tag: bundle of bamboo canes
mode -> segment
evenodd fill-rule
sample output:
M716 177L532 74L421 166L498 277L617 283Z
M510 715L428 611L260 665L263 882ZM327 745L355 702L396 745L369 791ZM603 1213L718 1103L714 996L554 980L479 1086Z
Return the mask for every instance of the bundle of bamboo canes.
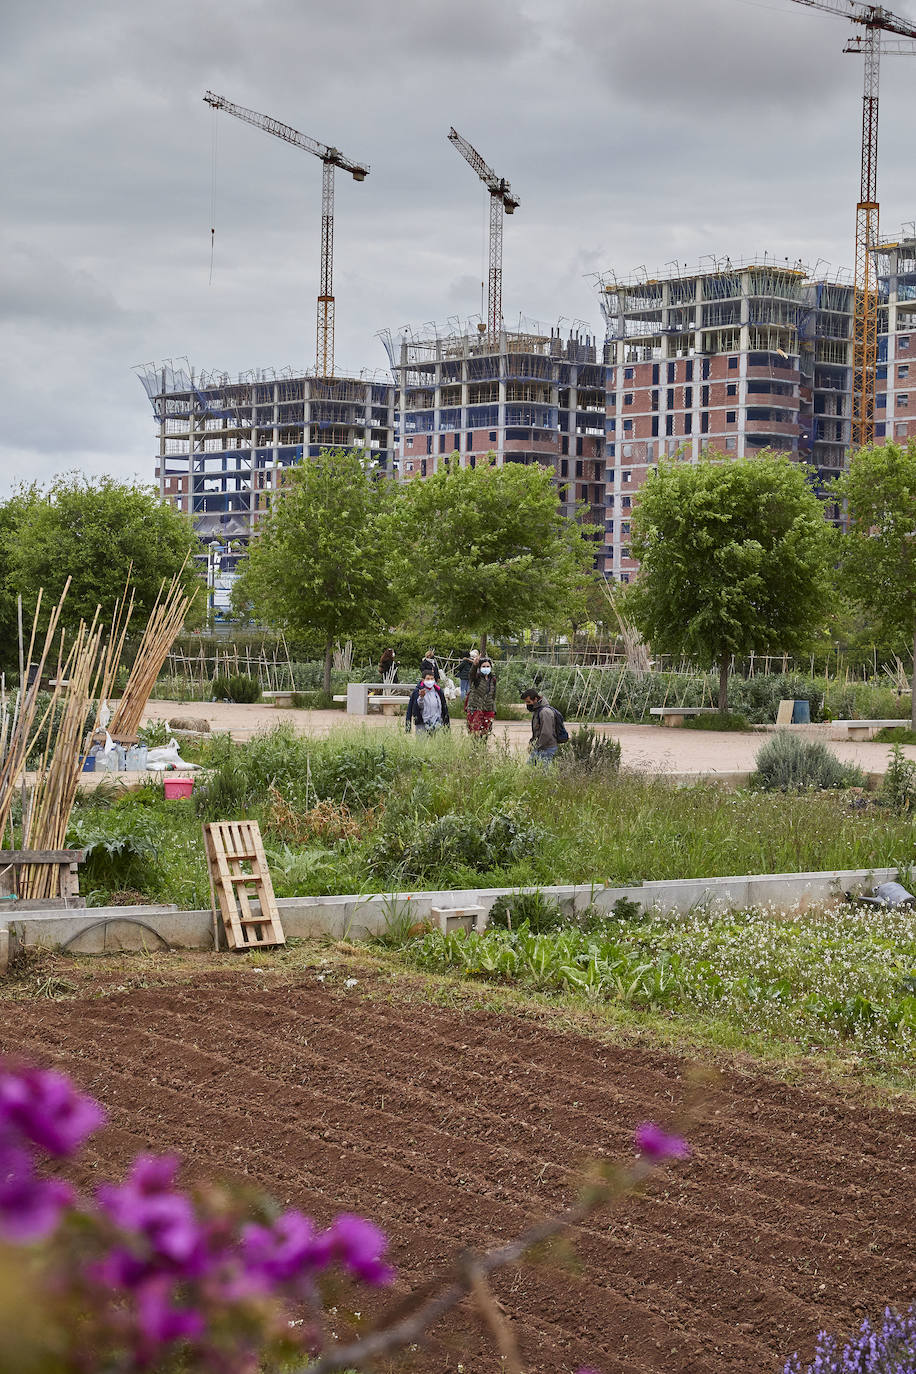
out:
M58 623L70 583L68 578L58 603L51 611L42 650L37 662L33 663L32 656L37 640L43 593L39 590L27 652L23 653L22 618L22 603L19 597L20 680L12 710L7 703L5 689L2 707L2 751L0 755L0 843L8 826L17 789L36 733L35 724L41 680L52 644L56 636Z
M180 581L187 559L168 586L163 582L142 637L138 652L110 726L112 737L119 739L135 737L150 696L171 648L182 627L187 612L197 591L188 594L183 588Z
M115 680L135 599L126 592L117 604L109 635L99 621L100 607L88 628L83 621L65 658L61 640L53 695L48 710L50 721L47 740L32 793L31 804L23 824L23 848L50 852L64 848L82 766L81 756L98 728L101 704L107 699ZM19 898L31 900L58 897L59 868L51 864L24 864L19 871Z

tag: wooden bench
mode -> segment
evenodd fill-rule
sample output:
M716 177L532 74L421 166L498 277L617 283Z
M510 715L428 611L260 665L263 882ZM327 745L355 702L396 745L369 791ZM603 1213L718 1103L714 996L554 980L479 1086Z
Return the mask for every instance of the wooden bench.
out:
M908 727L910 721L902 719L834 720L830 728L844 732L836 738L853 741L858 740L870 740L880 730L885 728Z
M683 725L686 717L695 717L706 714L719 714L718 708L708 707L691 708L674 706L675 707L658 707L650 708L650 715L660 718L661 727L679 727Z

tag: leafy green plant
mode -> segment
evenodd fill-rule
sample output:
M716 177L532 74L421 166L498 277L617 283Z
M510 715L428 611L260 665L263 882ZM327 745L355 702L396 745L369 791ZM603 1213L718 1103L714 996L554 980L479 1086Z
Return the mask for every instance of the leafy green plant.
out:
M171 731L167 721L160 720L156 721L148 721L138 729L138 740L140 744L150 748L159 747L167 745L171 737Z
M916 762L904 756L900 745L894 745L890 755L889 764L884 776L881 792L881 801L898 812L911 812L916 806Z
M547 898L541 891L519 892L498 897L489 910L489 922L492 927L500 929L519 929L524 923L535 934L555 929L562 924L563 918L558 901Z
M156 814L135 807L111 809L101 815L74 813L68 837L73 846L85 850L85 860L80 876L82 885L116 890L128 888L143 889L148 882L159 858L164 838L163 831Z
M788 792L807 789L820 790L864 785L865 779L861 770L854 765L844 764L819 740L809 740L785 731L778 731L760 749L756 757L756 771L752 779L753 784L763 790Z
M259 683L256 679L245 674L233 674L229 675L219 674L213 678L211 686L213 699L218 701L223 700L241 704L250 704L259 701L261 693Z

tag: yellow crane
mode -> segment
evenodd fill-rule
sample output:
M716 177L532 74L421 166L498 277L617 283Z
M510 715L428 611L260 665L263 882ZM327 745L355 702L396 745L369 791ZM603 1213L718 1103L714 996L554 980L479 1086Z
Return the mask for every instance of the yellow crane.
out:
M854 449L869 445L874 441L878 329L878 297L877 274L873 251L879 236L879 205L877 197L877 172L880 53L916 54L916 26L879 5L856 0L794 0L799 4L838 15L862 27L864 31L848 41L843 51L861 53L864 58L864 86L862 120L860 188L856 219L854 293L852 445ZM885 34L897 34L897 39L887 40Z
M335 302L333 292L333 252L334 174L336 166L350 173L355 181L362 182L369 173L369 167L345 157L338 149L321 143L270 116L237 105L207 90L203 98L214 110L222 110L295 146L310 152L321 160L323 165L320 279L317 314L317 347L316 370L319 377L334 377L334 344Z

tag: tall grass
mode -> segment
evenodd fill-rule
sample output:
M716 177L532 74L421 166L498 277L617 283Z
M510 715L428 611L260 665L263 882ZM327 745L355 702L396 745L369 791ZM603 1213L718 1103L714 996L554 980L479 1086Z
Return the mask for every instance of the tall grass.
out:
M221 737L202 747L201 760L211 771L198 777L193 803L164 802L156 788L146 789L144 800L129 798L93 816L93 832L110 823L116 834L119 807L149 806L165 827L159 866L148 881L150 898L205 906L208 892L199 829L200 819L253 818L260 822L267 846L281 856L277 887L281 895L485 886L523 887L575 882L629 885L643 881L737 874L896 866L910 861L916 838L916 815L857 800L854 806L842 792L802 794L735 793L704 783L679 789L658 778L583 769L568 761L549 770L535 769L494 739L485 750L462 734L419 739L398 732L342 731L322 740L304 738L282 726L241 746ZM277 821L277 796L286 812L307 812L322 801L335 801L359 822L340 836L291 846L289 826Z

